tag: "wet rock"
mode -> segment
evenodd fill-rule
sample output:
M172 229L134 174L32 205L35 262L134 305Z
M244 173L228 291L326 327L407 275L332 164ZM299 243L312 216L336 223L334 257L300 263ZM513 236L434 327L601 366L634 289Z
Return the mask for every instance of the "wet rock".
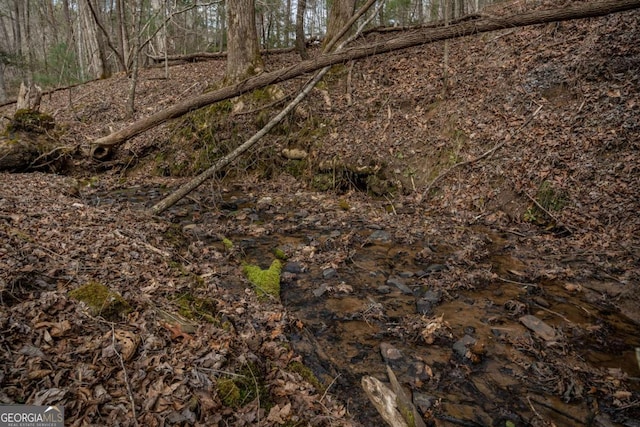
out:
M319 286L319 287L312 291L314 295L314 296L319 297L323 295L327 290L328 289L328 285L325 283L324 283Z
M519 320L522 324L532 331L541 338L547 341L555 341L557 337L554 329L540 319L532 315L525 315L519 318Z
M418 314L427 315L429 315L433 313L434 304L430 301L422 298L417 300L416 305L416 310Z
M411 294L413 293L411 289L405 284L404 280L399 277L395 276L392 276L387 279L386 284L390 286L394 286L400 290L403 294Z
M283 272L298 274L303 273L304 269L302 265L300 263L296 262L287 262L283 268Z
M328 269L324 269L322 273L324 279L328 279L333 278L337 276L337 270L334 268L326 268Z
M374 243L378 243L387 244L392 243L393 240L391 234L383 230L376 230L370 235L368 240Z
M381 285L377 287L377 291L382 294L387 294L391 292L391 287L390 287L386 285Z
M533 301L540 306L546 308L550 308L551 306L551 305L548 301L541 297L537 296L536 296L532 298Z
M390 344L383 341L380 345L380 349L383 360L388 363L393 363L402 360L403 356L401 352Z
M448 270L448 268L446 265L440 264L430 264L426 269L427 273L432 273L444 271Z
M417 312L421 314L427 315L432 313L434 307L440 303L441 299L441 292L433 291L426 291L422 296L422 297L417 300L416 304Z
M413 396L413 402L416 407L424 414L432 407L435 401L437 401L437 397L423 393L416 392Z
M467 347L474 345L477 340L469 335L465 335L453 345L453 349L455 353L459 355L461 358L465 358L467 354Z
M232 211L236 211L238 208L238 203L234 201L222 201L220 204L220 208L221 210Z

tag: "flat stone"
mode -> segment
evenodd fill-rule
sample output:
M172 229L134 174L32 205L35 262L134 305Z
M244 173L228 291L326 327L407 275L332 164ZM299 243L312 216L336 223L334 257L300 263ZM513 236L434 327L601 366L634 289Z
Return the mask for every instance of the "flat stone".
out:
M554 329L540 319L532 315L525 315L519 318L519 320L523 325L534 332L538 336L546 341L555 341L557 337Z
M285 272L299 274L303 272L304 270L303 266L300 263L296 262L288 262L284 265L283 270Z
M319 287L312 291L314 295L314 296L319 297L323 295L327 290L328 289L328 285L324 283L319 286Z
M429 273L439 272L448 270L448 268L446 265L440 264L431 264L426 268L426 272Z
M328 279L333 278L337 276L337 270L334 268L326 268L328 269L324 269L322 273L324 279Z
M381 354L385 362L393 362L401 360L403 357L402 353L398 349L394 347L390 344L385 342L380 343L380 348Z
M424 315L428 315L432 314L434 306L433 302L430 301L423 298L416 300L416 313Z
M453 345L453 349L459 356L465 358L467 351L467 347L475 344L477 340L469 335L465 335Z
M377 287L377 291L382 294L387 294L391 292L391 287L390 287L386 285L381 285Z
M399 277L395 276L392 276L387 279L386 284L390 286L394 286L400 290L403 294L413 294L413 292L404 282L404 280Z
M391 234L383 230L377 230L373 232L372 232L368 240L377 243L382 243L387 244L392 242L393 240Z
M438 400L436 396L429 395L418 392L413 393L413 403L422 413L426 413L432 407L434 402Z

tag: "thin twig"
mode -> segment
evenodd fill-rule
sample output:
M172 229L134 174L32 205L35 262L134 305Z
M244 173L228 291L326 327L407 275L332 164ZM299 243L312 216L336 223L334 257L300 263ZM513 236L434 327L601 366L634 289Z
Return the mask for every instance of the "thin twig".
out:
M507 279L501 277L497 277L498 279L499 280L507 283L519 285L523 286L527 286L538 287L538 285L534 283L531 283L519 282Z
M530 396L527 395L526 398L529 405L532 410L537 418L544 422L546 421L544 419L535 408L532 403L530 399Z
M560 220L555 216L547 209L540 204L536 199L531 196L525 191L523 191L526 197L530 199L536 206L537 207L550 217L557 224L562 224ZM570 227L566 227L569 228L570 230Z
M319 401L321 403L326 396L329 390L332 386L337 380L337 379L342 375L338 374L332 380L330 384L326 387L324 392Z
M561 318L568 323L573 323L573 322L563 315L559 313L549 309L543 306L538 303L535 303L537 307L541 309L557 316Z
M247 366L253 380L256 392L257 406L259 409L260 407L260 389L256 378L250 365L247 363L246 367ZM257 425L260 425L260 412L258 409L257 414Z
M435 184L445 176L449 174L453 169L470 164L475 163L484 158L489 156L506 144L506 141L502 141L486 152L479 156L473 159L457 163L452 166L448 169L443 172L434 179L427 187L422 194L424 198L428 194ZM542 104L518 129L511 134L512 139L516 135L521 132L524 127L528 125L539 112L542 108Z
M111 323L112 337L112 346L115 352L118 357L123 373L126 387L128 395L131 405L132 415L133 421L135 426L138 426L135 404L134 398L129 379L122 355L118 350L116 345L115 330L114 325L115 324Z

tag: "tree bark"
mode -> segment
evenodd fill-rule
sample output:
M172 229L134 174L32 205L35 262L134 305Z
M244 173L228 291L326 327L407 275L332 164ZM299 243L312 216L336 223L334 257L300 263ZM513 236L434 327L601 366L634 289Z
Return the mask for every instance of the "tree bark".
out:
M345 26L355 12L356 0L334 0L330 9L328 20L326 36L325 37L325 43L331 43L335 46L344 38L344 34L338 34Z
M307 60L309 57L306 47L304 25L304 18L306 7L306 0L298 0L297 4L296 17L296 27L295 31L296 35L296 49L303 60Z
M260 54L256 30L255 11L255 7L254 0L234 0L227 3L228 49L226 79L230 82L236 82L249 76L259 73L262 69L263 64Z
M577 4L565 8L529 12L502 18L483 18L445 27L417 30L389 40L369 45L356 47L335 53L325 54L309 60L300 62L294 66L250 78L239 83L197 96L140 120L118 131L94 141L94 145L105 147L113 146L173 118L179 117L190 111L272 84L280 82L339 63L385 53L442 40L509 28L540 24L551 22L594 17L640 8L640 0L608 0Z

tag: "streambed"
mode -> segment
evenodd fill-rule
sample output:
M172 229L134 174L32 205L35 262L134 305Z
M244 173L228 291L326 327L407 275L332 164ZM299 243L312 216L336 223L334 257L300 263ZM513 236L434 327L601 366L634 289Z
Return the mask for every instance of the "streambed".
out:
M173 207L166 215L183 229L185 237L223 253L222 236L234 242L243 259L267 267L272 260L276 248L287 256L282 278L281 303L295 321L287 331L291 346L325 386L345 402L348 409L364 426L383 423L359 385L364 374L387 381L386 364L392 368L427 420L439 420L440 425L563 425L607 425L613 422L634 425L628 414L638 414L637 402L628 400L640 390L640 374L634 348L640 347L638 325L618 312L603 289L617 284L598 280L573 282L550 274L534 277L530 266L544 267L547 258L531 251L529 234L479 225L464 227L465 238L434 238L434 234L411 229L378 219L380 215L345 209L342 203L323 198L304 204L234 191L211 195L200 194ZM149 203L149 191L136 191L103 197L101 203L127 199L135 204ZM248 283L230 278L227 285L243 293ZM557 268L558 262L548 261L548 268ZM461 247L465 241L473 247ZM410 210L405 215L418 215Z

